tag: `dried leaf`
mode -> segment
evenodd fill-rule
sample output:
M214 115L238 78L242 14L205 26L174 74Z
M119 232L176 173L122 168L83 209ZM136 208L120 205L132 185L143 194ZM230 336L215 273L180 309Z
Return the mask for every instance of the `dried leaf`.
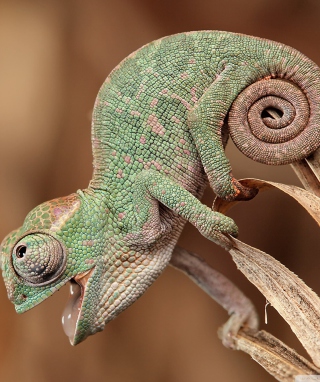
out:
M313 360L316 365L320 366L320 299L305 283L283 265L272 257L265 253L259 250L249 246L236 239L230 238L230 242L233 242L232 247L229 251L238 267L245 275L263 294L288 323ZM300 203L316 221L320 225L320 199L313 194L301 188L277 183L253 179L245 179L240 182L249 187L258 188L261 192L272 188L276 188L288 194ZM214 210L224 213L238 202L227 202L217 199L214 204Z
M254 334L251 334L241 329L237 336L237 349L247 353L267 371L279 381L284 382L294 382L297 375L320 375L320 369L316 367L310 362L303 357L299 355L292 349L269 333L264 331L260 331Z
M232 347L247 353L257 362L279 381L284 382L294 382L296 376L301 375L316 375L320 374L320 369L315 366L279 340L270 334L264 331L257 331L257 317L256 312L250 300L229 280L224 276L209 266L201 257L182 248L176 247L173 254L170 264L187 275L211 297L226 309L231 316L228 321L219 332L220 337L224 342L226 341L224 328L230 328L229 322L236 331L232 339L233 340ZM254 330L242 329L238 331L240 323L246 324ZM236 318L236 327L233 326L234 322L234 318Z
M320 367L320 299L305 283L278 261L267 254L236 239L231 239L234 245L230 252L239 270L245 274L249 281L253 283L286 321L294 332L309 354L315 364Z
M291 166L300 180L303 185L305 189L311 192L320 198L320 148L317 150L307 158L305 159L291 164Z

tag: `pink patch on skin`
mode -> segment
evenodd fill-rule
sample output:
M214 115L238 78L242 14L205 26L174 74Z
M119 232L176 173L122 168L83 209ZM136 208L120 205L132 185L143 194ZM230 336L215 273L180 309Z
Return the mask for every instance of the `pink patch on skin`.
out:
M181 206L185 206L187 204L185 202L181 202L180 205Z
M134 116L139 116L142 114L138 111L131 111L130 114Z
M171 96L171 98L177 99L185 106L187 110L190 110L191 109L191 105L184 99L180 96L174 93Z
M196 60L194 59L190 59L189 62L191 64L195 64L196 62Z
M105 106L109 106L109 102L107 101L105 101L104 104Z
M178 117L172 116L171 120L176 123L180 123L181 122L180 119L176 118Z
M188 73L184 72L185 73L180 74L180 78L183 79L185 79L189 77Z
M53 209L53 214L57 217L61 215L61 214L65 212L66 208L58 207L57 207Z
M117 108L116 111L116 112L121 114L123 111L121 109Z
M141 95L144 91L145 89L145 87L142 83L139 88L139 90L136 96L136 99L139 99Z
M139 163L143 163L144 162L142 158L139 158L138 161Z
M146 139L145 136L142 135L140 138L140 142L141 144L145 144L146 143Z
M121 220L125 217L126 213L124 212L118 214L118 218Z
M168 89L164 89L159 93L162 94L167 94L168 93Z
M93 246L94 245L94 241L92 240L86 240L81 243L85 246Z
M112 151L111 155L114 156L116 156L117 152L116 151Z
M151 101L150 106L152 108L153 108L157 105L158 101L158 100L159 99L155 98Z
M187 155L190 155L190 151L185 149L185 150L182 151Z
M160 124L157 117L153 114L151 114L148 118L147 123L152 129L153 132L157 134L162 136L165 134L165 130L164 126Z
M180 139L180 142L183 146L186 142L184 139Z
M199 100L198 99L196 95L196 89L197 88L193 87L190 92L191 92L191 97L192 95L191 101L195 103Z
M131 100L128 96L125 101L125 103L129 104Z
M153 160L152 161L151 163L155 166L157 170L161 170L162 168L162 166L157 162Z
M123 171L120 169L118 169L117 178L120 178L118 179L123 178Z
M124 159L125 162L129 164L131 161L131 160L130 156L125 156Z

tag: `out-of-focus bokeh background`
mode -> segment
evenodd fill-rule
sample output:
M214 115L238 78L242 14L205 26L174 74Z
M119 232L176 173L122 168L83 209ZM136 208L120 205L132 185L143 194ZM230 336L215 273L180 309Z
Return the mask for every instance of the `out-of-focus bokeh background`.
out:
M215 0L83 0L0 0L0 212L0 237L21 225L26 213L39 203L86 187L91 177L90 117L95 97L106 76L119 61L142 45L166 35L184 31L210 29L234 31L276 40L295 47L320 64L320 2L315 0L229 0L224 2ZM18 316L7 299L4 284L0 282L0 381L110 381L115 382L274 381L268 374L245 354L225 349L216 336L217 328L227 320L227 313L182 274L171 268L166 271L142 298L106 327L105 331L90 338L75 348L71 347L61 327L61 316L68 294L67 286L29 313ZM319 294L319 235L316 225L299 206L279 193L271 192L239 206L231 213L240 227L240 239L273 255L306 281ZM181 238L180 244L200 254L214 267L236 282L255 302L261 316L262 326L304 354L303 350L288 326L272 307L268 307L268 325L264 324L264 298L238 271L227 253L205 239L192 226L187 226ZM227 151L237 177L255 177L300 185L290 167L270 167L256 164L245 158L231 144ZM212 203L213 195L209 190L205 196L205 203Z

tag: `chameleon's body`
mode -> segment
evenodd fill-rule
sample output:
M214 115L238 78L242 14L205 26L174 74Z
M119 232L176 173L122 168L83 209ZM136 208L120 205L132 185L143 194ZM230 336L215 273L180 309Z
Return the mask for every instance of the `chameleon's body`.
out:
M277 106L273 99L265 101L258 113L271 106L281 110L288 126L294 118L304 120L307 127L293 134L293 141L302 141L298 149L284 137L285 128L279 128L271 118L264 118L265 123L274 127L270 144L253 141L253 148L246 149L250 158L270 164L288 163L305 157L320 145L320 133L319 129L320 73L318 67L303 55L290 48L270 41L224 32L193 32L165 38L147 45L128 57L109 75L98 94L93 115L92 140L94 159L94 173L88 189L43 204L31 211L20 229L12 233L3 241L1 258L4 278L10 299L14 302L18 312L24 312L42 301L72 278L81 285L81 297L76 290L72 305L68 309L72 322L67 329L71 342L76 344L95 332L103 329L105 324L137 299L155 279L166 266L186 220L195 225L203 235L214 241L222 233L237 234L237 228L233 221L203 205L199 200L208 181L217 194L226 199L250 199L256 192L244 188L232 177L230 165L224 153L222 127L233 102L243 89L256 82L262 84L263 94L269 93L268 82L278 90L270 93L277 95L282 88L293 105L297 100L299 112L292 113L292 106L285 103ZM236 125L236 132L230 131L237 144L246 146L251 139L242 136L243 127L239 126L238 109L248 108L245 101L259 93L250 87L238 106L234 106L230 113L230 125ZM263 147L272 146L270 155ZM263 141L267 140L268 133L264 133ZM296 95L299 86L303 91ZM279 77L286 80L271 80Z

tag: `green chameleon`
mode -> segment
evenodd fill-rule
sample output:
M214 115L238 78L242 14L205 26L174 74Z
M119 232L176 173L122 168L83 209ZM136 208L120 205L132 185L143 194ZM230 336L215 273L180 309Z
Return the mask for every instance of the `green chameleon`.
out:
M64 328L73 346L88 336L102 330L106 324L140 297L166 267L185 223L189 220L208 240L217 241L222 234L237 235L237 227L232 219L210 209L199 201L208 182L217 195L227 200L246 200L255 196L256 190L245 188L232 175L230 165L224 151L229 133L239 149L251 159L268 164L287 164L306 157L320 146L320 70L312 61L294 49L275 42L243 35L216 31L202 31L174 35L152 42L133 53L120 63L107 78L98 94L93 112L92 139L94 173L88 188L67 196L46 202L33 209L27 216L22 226L8 235L1 244L1 267L9 298L19 313L25 312L47 298L69 281L71 282L71 295L63 317Z

